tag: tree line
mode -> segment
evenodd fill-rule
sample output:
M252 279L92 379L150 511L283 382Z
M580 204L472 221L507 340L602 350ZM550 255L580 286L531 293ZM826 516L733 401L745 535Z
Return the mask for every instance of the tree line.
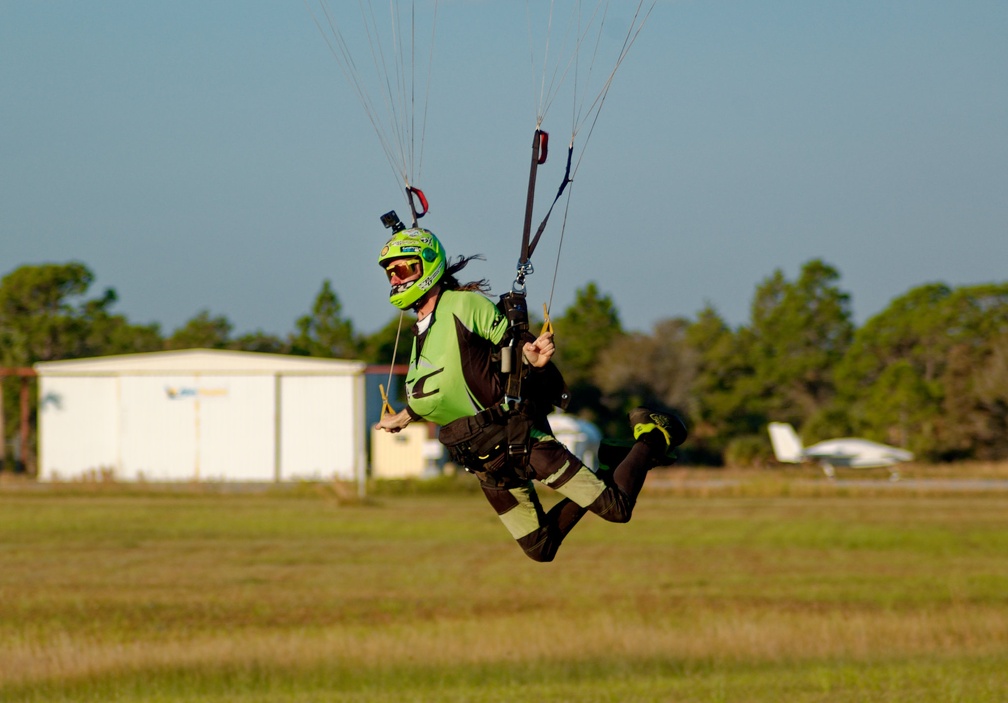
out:
M850 294L839 287L840 272L822 260L811 260L792 281L778 269L756 286L747 323L732 328L709 304L692 318L674 317L659 320L649 332L624 330L615 302L593 282L578 290L573 305L552 319L558 342L555 360L571 386L571 411L598 423L609 436L626 435L625 412L639 404L676 408L690 424L691 436L682 450L684 463L756 465L771 457L765 424L773 420L793 423L808 442L852 434L908 448L926 461L1008 458L1008 282L953 288L939 282L919 286L894 299L887 308L858 327L853 323ZM21 266L0 279L0 366L28 366L40 361L199 347L363 360L373 364L390 364L399 323L398 314L374 334L360 334L344 313L337 293L326 279L308 310L285 336L259 331L236 336L228 317L203 310L166 336L157 324L135 324L113 310L118 297L112 288L90 297L94 274L81 262ZM401 364L411 344L408 315L398 344ZM16 392L4 387L5 416L16 417Z

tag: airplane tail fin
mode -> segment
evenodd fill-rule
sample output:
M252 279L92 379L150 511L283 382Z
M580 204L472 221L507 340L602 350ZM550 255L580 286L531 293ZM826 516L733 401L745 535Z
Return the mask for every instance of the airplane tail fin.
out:
M768 426L768 430L775 457L779 462L788 463L800 463L803 459L804 450L803 445L792 425L786 423L772 422Z

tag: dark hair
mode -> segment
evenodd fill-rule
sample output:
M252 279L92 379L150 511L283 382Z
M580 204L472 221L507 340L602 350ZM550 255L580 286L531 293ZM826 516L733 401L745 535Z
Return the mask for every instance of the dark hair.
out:
M446 270L439 282L444 290L477 291L486 294L490 292L491 288L489 281L485 278L463 284L458 281L456 274L460 271L472 260L485 260L485 256L477 254L478 255L465 256L459 255L455 260L453 264L449 262Z

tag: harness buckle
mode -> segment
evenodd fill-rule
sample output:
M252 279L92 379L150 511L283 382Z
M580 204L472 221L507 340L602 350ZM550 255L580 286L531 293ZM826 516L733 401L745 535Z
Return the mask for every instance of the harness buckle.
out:
M526 294L525 278L534 272L534 268L530 259L524 262L519 261L516 266L516 277L512 287L512 291L517 294L524 295Z

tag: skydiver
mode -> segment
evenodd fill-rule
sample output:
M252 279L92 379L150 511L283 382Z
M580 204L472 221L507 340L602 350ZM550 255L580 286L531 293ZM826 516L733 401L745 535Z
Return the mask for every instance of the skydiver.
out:
M521 340L521 399L505 395L509 379L500 372L502 347L512 322L485 294L490 290L486 279L463 284L455 277L474 257L460 256L450 263L438 238L428 230L415 228L397 230L381 250L378 260L391 285L389 300L396 308L414 310L418 319L406 379L407 405L401 412L383 415L376 428L394 433L421 419L440 425L439 437L454 461L478 477L483 492L500 519L527 556L538 562L551 562L565 537L589 510L610 522L628 523L648 471L664 461L669 450L685 441L687 429L674 414L639 408L628 414L635 441L614 471L593 472L553 436L546 417L554 405L566 406L566 385L551 360L555 350L553 335L548 332L535 337L526 331ZM564 496L548 513L542 506L532 481L536 479Z

